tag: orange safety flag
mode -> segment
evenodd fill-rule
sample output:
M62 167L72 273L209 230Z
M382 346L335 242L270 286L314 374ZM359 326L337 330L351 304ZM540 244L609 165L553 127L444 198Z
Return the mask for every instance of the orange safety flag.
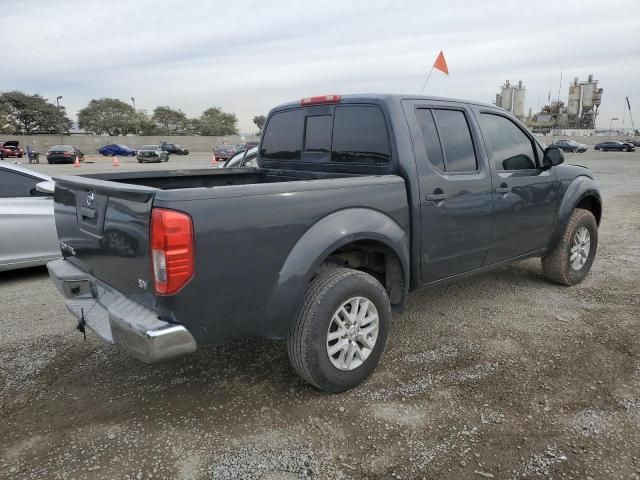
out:
M439 70L448 75L449 73L447 64L442 50L441 50L435 61L433 65L434 68Z

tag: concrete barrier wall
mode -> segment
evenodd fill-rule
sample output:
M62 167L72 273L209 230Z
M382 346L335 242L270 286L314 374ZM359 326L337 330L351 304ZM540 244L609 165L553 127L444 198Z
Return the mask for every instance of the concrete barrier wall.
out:
M158 144L164 141L181 144L193 152L211 152L214 146L225 143L230 144L239 144L251 141L259 141L259 137L248 136L243 139L239 136L120 136L116 137L83 135L63 136L62 142L60 136L53 135L22 136L18 135L1 135L0 140L19 140L24 149L27 144L36 151L43 153L51 146L61 144L72 144L88 155L97 153L97 149L106 144L123 144L135 148L148 144ZM571 139L583 144L590 145L609 140L608 136L555 136L555 140L562 139ZM553 141L552 136L539 136L549 146ZM612 136L610 140L619 140L629 137Z
M84 153L89 155L97 153L97 149L104 145L111 144L123 144L134 148L138 148L143 145L154 144L159 144L163 141L180 144L194 152L211 152L214 146L225 143L230 144L239 144L251 141L259 141L259 137L250 136L242 138L238 136L124 136L113 137L105 136L81 135L63 136L61 141L60 135L40 135L32 136L10 135L0 135L1 140L18 140L24 149L28 145L36 151L43 153L52 145L67 144L74 145Z

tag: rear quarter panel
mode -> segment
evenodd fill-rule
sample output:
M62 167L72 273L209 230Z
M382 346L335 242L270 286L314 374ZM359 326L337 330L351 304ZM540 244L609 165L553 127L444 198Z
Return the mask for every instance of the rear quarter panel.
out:
M222 187L200 191L204 197L181 201L163 200L160 194L153 205L188 212L192 216L195 232L196 265L194 278L176 296L158 297L159 313L187 326L198 342L212 342L252 336L279 338L286 336L315 266L331 248L355 239L360 235L369 235L375 220L367 223L366 218L380 218L395 239L387 240L404 256L403 263L407 265L409 244L409 217L404 179L393 175L290 182L253 185L247 190L242 187ZM319 243L295 249L305 235L313 226L320 226L314 237ZM322 223L327 218L340 220Z

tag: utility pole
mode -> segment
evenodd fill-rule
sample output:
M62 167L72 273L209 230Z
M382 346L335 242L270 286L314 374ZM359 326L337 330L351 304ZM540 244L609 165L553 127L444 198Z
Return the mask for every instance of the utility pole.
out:
M130 97L131 99L134 111L135 118L134 121L135 134L138 135L139 133L138 117L137 116L135 103L135 99L134 97Z
M64 142L61 125L60 118L58 122L58 127L60 138L61 144L65 143ZM59 101L64 97L62 96L57 96L56 99L58 109L61 115L61 109Z

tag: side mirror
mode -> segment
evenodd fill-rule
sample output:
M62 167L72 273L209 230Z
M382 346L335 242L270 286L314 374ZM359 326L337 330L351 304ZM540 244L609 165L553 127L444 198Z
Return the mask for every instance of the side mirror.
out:
M43 181L37 184L36 184L35 188L37 192L48 195L53 195L54 193L55 187L55 183L52 181Z
M545 148L543 159L543 168L548 169L554 166L564 163L564 155L563 151L559 148L551 147Z

